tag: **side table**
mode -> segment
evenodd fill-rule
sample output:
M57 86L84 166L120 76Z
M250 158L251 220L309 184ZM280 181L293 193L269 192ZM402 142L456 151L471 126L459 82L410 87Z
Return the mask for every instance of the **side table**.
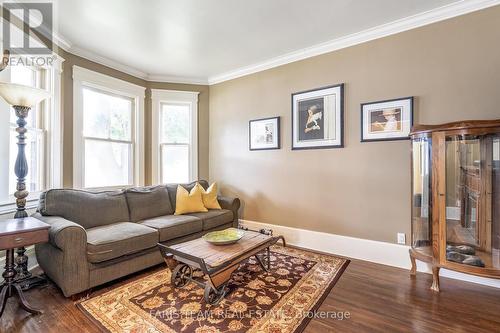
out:
M37 219L29 217L24 218L10 219L0 223L0 250L6 250L6 262L5 269L2 275L4 281L0 288L0 316L2 315L8 298L14 295L14 291L18 294L21 307L27 311L36 314L41 313L41 311L31 306L25 297L20 284L16 280L16 273L14 258L15 249L21 247L27 246L48 241L48 233L49 225Z

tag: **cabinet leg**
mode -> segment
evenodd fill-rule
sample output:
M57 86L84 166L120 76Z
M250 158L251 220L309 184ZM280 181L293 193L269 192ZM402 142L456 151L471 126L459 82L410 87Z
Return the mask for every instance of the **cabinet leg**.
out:
M433 281L430 289L436 292L438 292L440 291L439 282L439 273L440 267L438 266L433 266L432 269Z
M413 257L412 253L410 249L410 255L411 265L410 274L411 276L415 276L416 275L416 271L417 267L416 264L416 260L414 256Z

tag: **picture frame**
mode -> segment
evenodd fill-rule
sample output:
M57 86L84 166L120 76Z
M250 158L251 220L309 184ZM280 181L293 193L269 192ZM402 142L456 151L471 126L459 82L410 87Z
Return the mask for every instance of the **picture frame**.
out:
M364 103L361 104L361 117L360 121L361 127L361 142L387 141L404 140L408 140L410 131L413 124L413 114L414 96Z
M249 121L249 150L252 151L281 149L281 144L280 121L280 117L279 116L275 117L272 117L256 119Z
M294 93L291 95L292 131L292 150L317 149L344 148L344 83L334 85Z

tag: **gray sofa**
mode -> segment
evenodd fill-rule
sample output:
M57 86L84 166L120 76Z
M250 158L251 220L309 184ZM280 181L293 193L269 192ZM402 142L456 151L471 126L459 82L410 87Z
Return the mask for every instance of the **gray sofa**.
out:
M209 231L224 229L238 224L238 210L241 202L236 198L217 197L223 210L210 210L206 212L174 216L177 184L170 184L152 187L132 188L120 191L92 192L68 189L53 189L41 194L38 212L33 216L51 225L49 232L49 242L35 246L37 260L46 275L58 285L66 297L163 262L156 243L170 244L177 243L199 237ZM196 183L182 184L189 191ZM205 189L208 185L207 181L198 181Z

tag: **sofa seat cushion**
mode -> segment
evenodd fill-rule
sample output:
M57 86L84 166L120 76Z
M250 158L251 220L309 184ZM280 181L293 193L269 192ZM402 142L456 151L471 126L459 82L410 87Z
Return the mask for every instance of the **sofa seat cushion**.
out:
M126 255L131 254L156 246L159 240L159 236L157 230L140 224L128 222L121 222L87 229L87 253L88 261L92 263L97 263L117 258Z
M184 215L167 215L141 221L140 224L158 230L159 234L159 238L161 242L167 241L173 239L195 233L203 230L202 220L194 216Z
M209 210L208 212L194 213L190 213L187 215L197 217L203 221L203 230L208 230L224 224L231 223L233 220L233 215L232 211L225 209L219 210Z

